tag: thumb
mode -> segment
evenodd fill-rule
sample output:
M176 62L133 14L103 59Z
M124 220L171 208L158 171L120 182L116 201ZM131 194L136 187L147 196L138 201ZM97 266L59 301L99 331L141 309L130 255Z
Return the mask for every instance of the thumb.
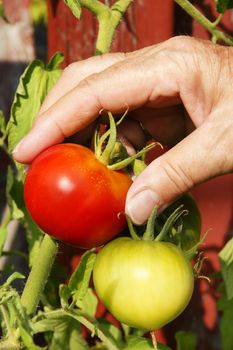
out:
M210 123L204 124L163 155L152 162L147 167L135 180L128 192L126 202L126 212L135 224L142 224L147 220L153 208L157 206L160 212L179 196L189 190L197 184L218 175L232 171L232 160L227 158L227 149L232 149L227 146L227 136L221 144L219 131L215 131L220 129L215 127Z

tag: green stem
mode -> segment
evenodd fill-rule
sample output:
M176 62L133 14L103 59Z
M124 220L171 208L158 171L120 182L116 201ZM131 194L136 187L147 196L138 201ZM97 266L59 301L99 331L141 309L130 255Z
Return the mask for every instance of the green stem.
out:
M216 20L216 21L212 22L207 19L196 7L191 4L189 0L175 0L176 3L186 12L207 30L208 30L215 39L216 42L220 40L227 44L232 46L233 44L233 37L227 34L220 30L216 29L216 27L218 24L221 17Z
M41 294L43 291L53 264L58 248L57 243L49 235L45 235L42 241L41 245L39 249L37 258L34 262L22 294L21 299L22 304L25 308L28 314L33 314L39 302Z
M114 3L112 7L110 8L106 6L104 10L99 12L97 16L99 24L99 29L96 44L96 55L105 53L109 52L113 39L115 31L128 7L129 7L133 0L119 0Z
M152 143L147 145L142 149L135 154L129 157L124 159L124 160L118 162L111 165L107 165L108 169L114 170L118 170L122 169L126 167L136 159L140 157L145 155L148 152L154 148L158 143L154 142Z
M10 323L8 311L4 305L2 305L0 306L1 314L2 314L5 325L6 330L7 334L6 334L9 338L12 337L13 334Z
M92 13L98 17L100 15L108 9L108 7L99 1L97 0L79 0L80 5L85 8L92 12Z
M157 207L154 207L148 220L147 223L146 229L143 235L143 240L154 240L154 234L155 220L157 216Z
M132 239L136 240L140 240L140 239L135 230L132 222L130 218L126 215L126 218L128 226L129 231L132 238Z

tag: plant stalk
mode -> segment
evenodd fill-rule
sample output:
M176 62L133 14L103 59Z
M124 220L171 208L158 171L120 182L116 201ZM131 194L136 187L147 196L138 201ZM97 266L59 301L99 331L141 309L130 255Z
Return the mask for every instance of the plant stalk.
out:
M216 27L218 24L221 17L216 21L214 22L209 21L195 6L191 4L189 0L175 0L176 3L186 12L207 30L209 31L216 42L220 40L227 44L231 46L233 46L233 38L222 31L217 29Z
M108 6L102 4L103 6L101 10L97 12L86 3L93 1L84 0L86 1L81 0L81 4L85 3L87 4L82 6L84 6L90 10L97 15L97 17L99 24L98 36L97 37L95 54L97 55L106 53L110 51L111 46L116 29L120 22L124 14L130 5L134 0L119 0L114 3L110 9Z
M22 294L21 299L22 304L25 308L28 314L33 314L39 302L40 298L45 286L52 267L58 249L58 245L55 240L46 234L43 239L40 247L38 253L37 258L34 262Z

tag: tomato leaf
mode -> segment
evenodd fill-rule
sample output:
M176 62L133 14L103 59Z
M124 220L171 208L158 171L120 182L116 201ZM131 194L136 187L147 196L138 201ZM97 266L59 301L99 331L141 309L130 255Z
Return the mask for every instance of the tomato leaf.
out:
M5 287L10 286L10 285L14 280L19 279L24 279L25 277L25 276L18 272L14 272L13 274L9 276L3 286Z
M49 331L53 331L53 332L62 334L62 338L61 339L63 347L58 347L57 342L55 347L49 348L50 350L69 349L73 350L80 349L89 349L85 347L84 348L78 346L74 336L74 343L77 347L68 347L72 345L69 341L69 337L66 338L66 334L70 334L70 338L73 334L72 328L80 330L80 323L84 325L92 334L92 336L96 335L103 343L110 350L119 350L118 346L114 339L113 339L109 330L102 326L96 319L91 317L84 312L77 309L74 309L70 311L60 309L54 311L50 311L46 313L42 313L39 317L43 317L45 318L34 323L33 327L34 333L39 333ZM66 343L63 343L63 339L66 339ZM59 341L59 334L57 334L57 338ZM67 323L69 327L67 329Z
M21 194L20 193L18 185L18 182L11 167L9 165L7 172L6 194L7 200L11 213L13 219L19 219L24 217L24 213L21 209L21 205L17 205L20 201L22 205L22 201L20 199Z
M60 53L56 53L47 66L41 60L35 60L27 67L20 80L11 109L11 116L7 126L9 150L11 153L15 147L31 128L34 120L38 112L45 97L53 86L57 81L61 73L61 69L57 66L61 63L63 57ZM20 171L23 171L22 165L17 164Z
M4 246L7 236L7 228L3 226L1 226L0 229L0 255L1 257Z
M82 299L79 298L76 303L76 306L83 310L89 315L93 317L94 317L96 312L98 301L96 296L91 288L88 288L86 293Z
M34 350L38 350L45 349L35 345L33 338L33 331L31 325L31 321L26 313L25 309L22 305L20 296L17 291L9 285L16 279L25 277L21 273L15 272L10 276L0 289L0 303L4 309L5 312L2 315L3 319L7 322L8 325L12 330L17 329L19 340L18 338L18 342L16 337L14 346L12 345L13 348L21 348L19 341L23 346L23 348ZM4 335L8 338L8 335L4 330ZM1 347L4 348L4 339ZM8 339L6 339L7 344Z
M233 0L215 0L215 4L218 12L220 13L224 13L227 9L232 9L233 7Z
M29 265L32 266L33 261L35 257L41 241L43 234L42 230L36 225L28 213L24 203L23 192L23 182L18 180L15 175L11 167L9 167L8 170L7 175L6 194L7 200L11 213L13 219L20 219L20 220L26 229L26 238L28 243L29 255Z
M112 339L116 343L117 343L120 349L123 347L122 333L121 333L120 329L116 327L105 319L98 319L98 323L103 331L108 334L108 337Z
M232 330L233 314L233 298L229 300L226 295L225 289L224 287L224 283L221 284L221 289L222 295L219 299L217 303L218 310L221 311L222 314L220 318L220 332L221 336L222 348L224 350L229 350L233 349L233 334Z
M72 13L76 18L80 19L81 15L81 5L79 1L77 0L64 0L64 2L70 9Z
M53 332L52 337L49 348L51 350L65 350L63 349L76 350L78 349L83 350L87 350L88 346L86 342L82 336L81 331L80 323L75 319L71 317L65 313L57 311L59 312L44 314L48 317L35 323L33 327L35 333L48 332L48 331Z
M4 115L2 111L0 109L0 132L3 136L5 134L6 130L6 120Z
M219 254L221 270L223 278L226 288L226 294L228 299L232 299L233 297L233 281L232 277L233 273L233 238L231 238L226 244Z
M78 302L83 299L87 292L90 280L94 265L95 261L96 255L92 250L88 250L82 257L81 261L72 275L68 284L68 286L70 289L72 293L73 297L76 302Z
M196 348L196 337L193 333L189 332L181 331L177 331L179 332L176 332L175 336L177 344L177 350L187 350L187 349L191 350L195 350Z

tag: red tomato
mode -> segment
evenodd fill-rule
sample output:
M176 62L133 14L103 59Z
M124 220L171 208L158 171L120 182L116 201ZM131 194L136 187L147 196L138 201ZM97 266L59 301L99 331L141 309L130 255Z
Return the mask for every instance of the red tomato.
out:
M102 245L115 236L125 227L126 223L125 216L123 215L126 195L132 181L128 174L121 171L114 171L110 170L96 158L94 153L89 149L80 145L74 144L59 144L49 148L43 152L34 160L27 173L24 190L25 201L27 209L34 220L44 231L59 240L84 248L89 248Z

